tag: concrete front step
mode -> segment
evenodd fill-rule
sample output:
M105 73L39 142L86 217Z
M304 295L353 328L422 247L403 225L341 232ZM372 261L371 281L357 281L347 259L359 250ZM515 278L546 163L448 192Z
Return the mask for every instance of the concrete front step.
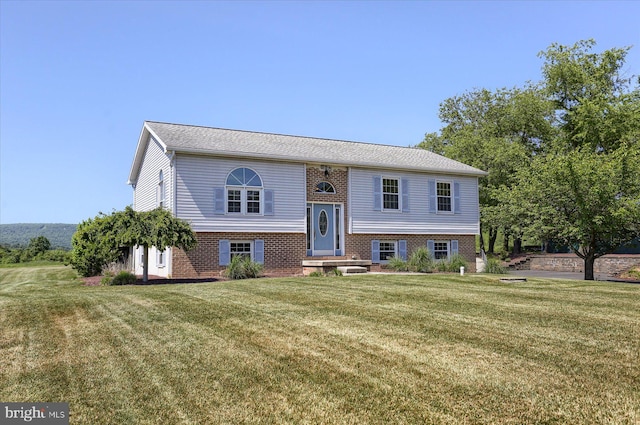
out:
M344 274L367 273L367 269L366 267L358 266L340 266L336 268L338 269L337 270Z
M371 266L371 260L351 260L343 258L334 258L330 259L305 259L302 261L303 273L306 276L315 272L326 274L334 272L336 269L340 270L344 275L347 269L347 273L363 273L368 271Z

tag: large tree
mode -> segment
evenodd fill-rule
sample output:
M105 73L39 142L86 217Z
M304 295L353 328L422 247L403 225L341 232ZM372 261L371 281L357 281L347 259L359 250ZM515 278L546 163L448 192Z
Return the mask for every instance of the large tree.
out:
M44 236L39 236L31 239L27 248L31 255L34 256L41 254L51 249L51 244L48 238Z
M598 53L591 52L596 44L592 39L578 42L572 46L553 44L539 55L545 60L542 70L545 92L553 103L560 133L556 141L565 149L588 148L595 151L607 153L622 147L625 142L638 143L638 133L640 129L640 93L638 76L627 75L624 66L626 56L630 48L614 48Z
M587 147L580 147L568 152L552 153L533 161L530 168L522 169L518 175L520 183L511 196L519 207L514 211L526 220L528 230L541 238L552 240L569 247L584 261L584 279L594 280L594 263L597 258L613 251L622 245L629 243L640 234L640 150L637 143L624 145L609 154L597 152Z
M554 105L558 131L557 135L550 143L546 153L535 158L530 169L520 173L514 196L524 207L521 212L528 220L528 230L539 236L562 242L571 248L584 262L585 279L593 280L595 259L640 236L640 89L634 77L625 77L623 68L628 48L613 48L600 53L591 52L596 43L590 40L579 42L572 46L554 44L540 54L545 60L543 68L546 93Z
M523 89L489 91L484 89L447 99L441 104L440 117L445 125L439 134L428 134L421 146L488 171L489 175L480 181L481 224L488 229L491 239L498 228L516 237L525 234L545 240L561 241L585 260L585 279L593 279L593 264L595 259L640 236L640 160L638 152L640 141L640 79L625 74L624 64L629 48L613 48L599 53L593 52L595 41L587 40L568 46L553 44L539 55L545 60L542 69L543 80L537 84L527 83Z
M161 251L169 247L177 247L188 250L194 247L197 243L196 238L188 223L175 217L167 210L160 208L145 212L137 212L130 207L126 207L124 211L116 211L109 215L100 213L96 218L85 221L80 224L72 239L72 257L71 264L82 276L93 276L101 273L104 265L121 260L131 247L140 246L144 247L143 280L148 281L148 253L149 247L155 247Z
M498 230L502 230L506 235L513 234L517 241L522 233L522 226L510 215L503 194L508 193L516 182L517 170L527 166L533 156L551 136L554 130L551 124L552 107L539 88L534 85L528 85L524 88L502 89L494 91L479 89L446 99L440 106L439 117L445 125L440 134L432 133L426 134L424 140L418 146L446 156L487 171L489 176L479 179L479 193L481 213L481 228L489 232L488 251L492 253ZM484 240L481 236L481 247L485 249Z

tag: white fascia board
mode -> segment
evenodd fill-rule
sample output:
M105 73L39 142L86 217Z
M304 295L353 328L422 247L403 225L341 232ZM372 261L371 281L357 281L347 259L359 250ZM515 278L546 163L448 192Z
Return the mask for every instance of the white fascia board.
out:
M138 175L150 134L161 145L166 153L167 151L167 146L151 129L146 121L145 121L139 137L133 162L130 171L129 178L127 184L131 185L135 184L138 178Z

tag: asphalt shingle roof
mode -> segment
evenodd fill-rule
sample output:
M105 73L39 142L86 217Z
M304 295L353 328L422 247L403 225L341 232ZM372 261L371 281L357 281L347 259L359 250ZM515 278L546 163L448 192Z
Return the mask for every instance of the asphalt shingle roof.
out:
M423 149L357 142L278 134L266 133L146 121L145 126L158 141L166 146L167 151L244 157L351 166L413 170L439 173L483 176L486 172Z

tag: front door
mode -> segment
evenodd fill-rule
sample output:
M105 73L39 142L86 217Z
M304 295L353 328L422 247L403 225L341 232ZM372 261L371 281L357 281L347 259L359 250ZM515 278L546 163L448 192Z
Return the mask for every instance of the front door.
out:
M335 228L334 217L334 204L313 204L312 208L313 214L311 239L313 254L314 256L329 255L334 255Z

